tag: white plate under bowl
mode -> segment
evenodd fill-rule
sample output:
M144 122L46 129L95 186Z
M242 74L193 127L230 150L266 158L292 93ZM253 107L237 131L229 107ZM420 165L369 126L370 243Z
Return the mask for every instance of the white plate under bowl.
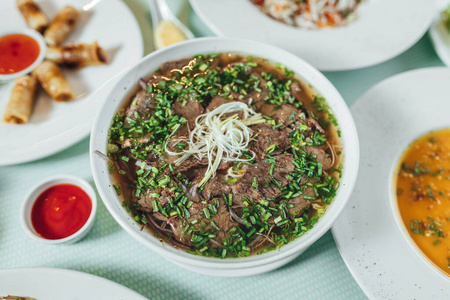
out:
M394 57L406 50L419 40L426 31L431 23L435 11L434 2L427 0L364 0L359 9L358 18L350 24L339 28L311 30L294 27L283 24L270 18L264 14L248 0L230 0L226 1L212 0L189 0L195 11L214 33L220 36L249 39L269 43L285 49L301 57L320 70L325 71L335 71L355 69L377 64Z
M13 296L31 297L40 300L73 300L77 299L114 300L147 300L146 298L135 292L115 282L90 274L71 270L50 268L19 268L15 269L10 269L0 270L0 296L15 295Z
M351 110L359 134L361 151L360 169L355 189L346 208L332 227L332 231L339 251L351 273L369 298L378 299L450 299L450 278L439 271L420 254L416 247L410 244L402 228L398 225L396 213L393 209L391 191L392 172L401 153L405 150L407 145L425 133L437 129L450 127L450 104L448 93L450 78L450 69L441 67L415 70L400 74L385 80L369 90L352 105Z
M64 71L66 78L74 90L76 99L68 103L58 103L51 99L40 87L37 96L29 123L21 125L7 124L0 120L0 166L26 162L42 158L60 151L76 143L88 135L97 112L109 91L107 82L129 66L137 62L143 56L143 46L141 32L134 16L125 4L119 0L100 1L99 3L82 14L82 18L72 34L68 36L67 42L84 43L92 43L96 41L107 52L108 64L103 66L91 66L75 71ZM0 28L5 31L25 29L26 25L13 0L1 0L0 5ZM63 1L49 0L37 0L36 2L50 19L61 9L66 5L71 5L81 10L82 6L90 2L89 0L67 0ZM4 109L8 101L13 82L0 83L0 119L2 119Z
M299 255L328 230L343 208L352 190L358 168L359 150L357 134L349 110L339 93L329 81L319 72L304 61L289 52L273 46L252 41L232 39L210 38L201 38L187 41L165 48L148 55L126 73L112 91L96 119L91 136L90 150L91 166L96 186L106 207L117 222L121 225L123 229L140 242L167 259L190 270L209 275L234 277L254 275L272 270L290 261ZM164 62L193 56L202 53L216 53L219 52L237 52L267 59L284 64L306 82L311 84L326 99L337 119L342 133L342 141L344 145L344 158L343 174L337 195L325 214L313 228L301 237L278 250L245 258L231 259L223 259L203 257L190 254L172 247L162 245L158 239L145 231L141 231L141 225L136 224L133 219L124 209L112 186L113 182L109 176L107 163L93 151L97 150L106 154L107 140L107 134L113 117L122 103L131 97L130 91L136 90L139 79L147 77L157 69Z

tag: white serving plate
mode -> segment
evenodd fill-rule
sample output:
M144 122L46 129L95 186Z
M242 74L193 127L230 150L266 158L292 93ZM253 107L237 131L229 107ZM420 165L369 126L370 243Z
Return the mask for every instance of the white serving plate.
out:
M141 32L134 16L125 4L119 0L109 0L99 2L87 11L83 12L82 18L73 33L68 37L67 42L91 43L97 41L101 47L105 49L108 57L108 64L104 66L91 66L75 71L65 71L65 76L75 92L76 99L68 103L58 103L51 99L40 87L38 93L29 123L23 125L7 124L0 121L0 166L26 162L42 158L60 151L88 136L97 111L103 102L109 90L107 84L118 74L141 58L143 54L143 46ZM0 4L0 27L2 31L25 29L26 25L15 4L15 0L2 0ZM91 1L85 0L48 1L36 0L50 20L61 9L66 5L71 5L81 10L82 6ZM8 101L13 82L0 83L0 119L2 119L4 109Z
M374 299L450 299L450 278L439 271L426 259L420 253L400 226L397 213L394 209L391 187L394 169L401 154L411 142L425 133L437 129L450 127L448 90L450 79L450 69L440 67L415 70L400 74L385 80L372 88L357 100L351 109L359 133L361 150L360 169L355 189L346 208L333 226L332 231L339 251L351 273L368 297Z
M434 1L424 0L366 0L359 6L358 19L346 26L334 29L307 30L283 24L268 17L248 0L189 0L192 6L196 12L215 34L221 36L250 39L268 43L281 47L295 54L304 59L320 70L325 71L335 71L355 69L378 64L396 56L409 48L419 40L426 31L431 23L435 10Z
M37 300L85 300L89 299L102 300L147 300L146 298L135 292L115 282L90 274L71 270L48 268L19 268L15 269L10 269L0 270L0 296L5 296L10 295L35 298Z
M165 258L185 268L196 272L213 276L236 277L254 275L270 271L287 263L299 255L324 234L325 234L344 207L347 199L352 191L358 168L359 150L358 139L352 118L347 106L337 90L322 74L303 60L288 52L279 48L269 45L247 40L211 38L201 38L182 42L157 51L147 56L123 75L113 90L97 116L91 135L90 152L91 166L95 183L105 205L113 217L126 232L141 243ZM310 83L318 93L324 96L337 119L341 130L345 157L341 182L337 195L325 214L313 228L301 237L278 250L259 255L235 259L221 259L196 256L163 244L156 238L141 228L126 211L123 207L112 186L113 182L108 174L107 162L95 153L96 149L106 154L107 140L107 134L113 117L125 99L132 96L131 92L135 91L139 78L145 78L156 70L164 62L201 54L218 52L236 52L268 59L273 62L280 62L296 73L306 83Z

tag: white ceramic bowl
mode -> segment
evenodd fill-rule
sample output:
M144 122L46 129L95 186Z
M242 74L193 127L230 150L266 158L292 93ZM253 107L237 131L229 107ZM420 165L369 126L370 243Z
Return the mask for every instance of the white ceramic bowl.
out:
M87 235L87 234L93 226L97 208L97 199L95 191L89 183L82 179L71 175L56 175L45 179L33 187L26 196L21 208L21 218L22 226L27 234L32 238L38 241L49 244L69 244L77 242ZM52 240L43 238L37 234L31 222L31 212L33 205L38 197L47 189L58 184L71 184L77 186L87 193L92 202L92 207L90 215L88 219L81 229L80 229L75 233L65 238Z
M281 266L294 259L303 252L329 229L344 207L352 191L357 175L359 160L359 147L356 129L348 108L338 91L334 87L323 75L305 61L286 51L276 47L262 43L244 40L215 38L201 38L187 41L173 45L148 55L126 73L111 92L109 97L100 111L94 124L91 135L90 148L91 165L95 182L102 199L105 205L115 220L121 225L123 229L140 242L170 261L187 269L208 275L233 277L254 275L272 270ZM106 154L107 136L112 119L119 107L131 96L129 92L135 90L140 78L147 77L157 69L164 62L193 56L199 54L214 53L218 52L237 52L268 59L273 62L280 62L296 73L303 81L312 85L314 89L325 97L337 119L342 133L342 141L344 145L344 158L343 174L337 195L325 214L311 230L301 237L278 250L245 258L239 258L221 259L195 256L169 246L163 246L159 240L148 233L140 230L141 226L135 223L132 217L125 211L112 186L113 182L108 174L107 162L94 153L96 149Z
M18 77L29 73L33 70L44 60L46 52L47 46L43 37L40 33L34 30L30 29L26 29L18 31L9 31L1 32L0 37L2 37L11 34L21 34L26 35L32 38L38 43L40 52L36 60L28 67L21 71L15 73L9 74L0 74L0 81L6 81L14 79Z

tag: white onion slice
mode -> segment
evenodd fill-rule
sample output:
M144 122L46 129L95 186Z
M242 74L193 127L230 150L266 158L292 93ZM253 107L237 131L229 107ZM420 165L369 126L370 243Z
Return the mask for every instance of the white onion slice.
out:
M170 155L183 155L175 161L175 166L179 165L193 154L198 161L207 158L208 162L208 167L204 177L198 185L200 187L204 185L210 178L215 176L218 167L221 161L226 162L230 161L237 162L248 162L254 158L254 152L251 159L243 157L243 152L247 151L252 137L253 133L249 126L266 122L261 114L257 113L243 103L237 101L224 104L211 111L197 117L195 123L195 127L190 133L188 139L176 139L172 141L185 143L189 146L180 152L170 151L167 147L167 142L164 150ZM239 119L239 113L243 115Z

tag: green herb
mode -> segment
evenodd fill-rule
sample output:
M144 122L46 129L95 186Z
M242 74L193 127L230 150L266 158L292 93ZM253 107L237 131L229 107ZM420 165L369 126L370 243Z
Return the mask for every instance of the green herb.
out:
M422 225L422 223L418 220L412 220L410 223L410 228L413 233L418 234L424 235L424 231Z
M116 184L113 184L113 187L117 195L120 196L121 194L121 192L120 185Z
M260 186L259 185L257 181L257 178L255 177L253 177L253 180L252 187L256 189Z
M266 151L269 155L270 154L275 151L275 150L278 146L277 144L273 144L267 148Z
M176 149L181 150L185 149L186 145L185 143L177 143L175 147Z
M432 198L436 197L432 194L430 186L428 184L427 187L427 193L428 197Z

